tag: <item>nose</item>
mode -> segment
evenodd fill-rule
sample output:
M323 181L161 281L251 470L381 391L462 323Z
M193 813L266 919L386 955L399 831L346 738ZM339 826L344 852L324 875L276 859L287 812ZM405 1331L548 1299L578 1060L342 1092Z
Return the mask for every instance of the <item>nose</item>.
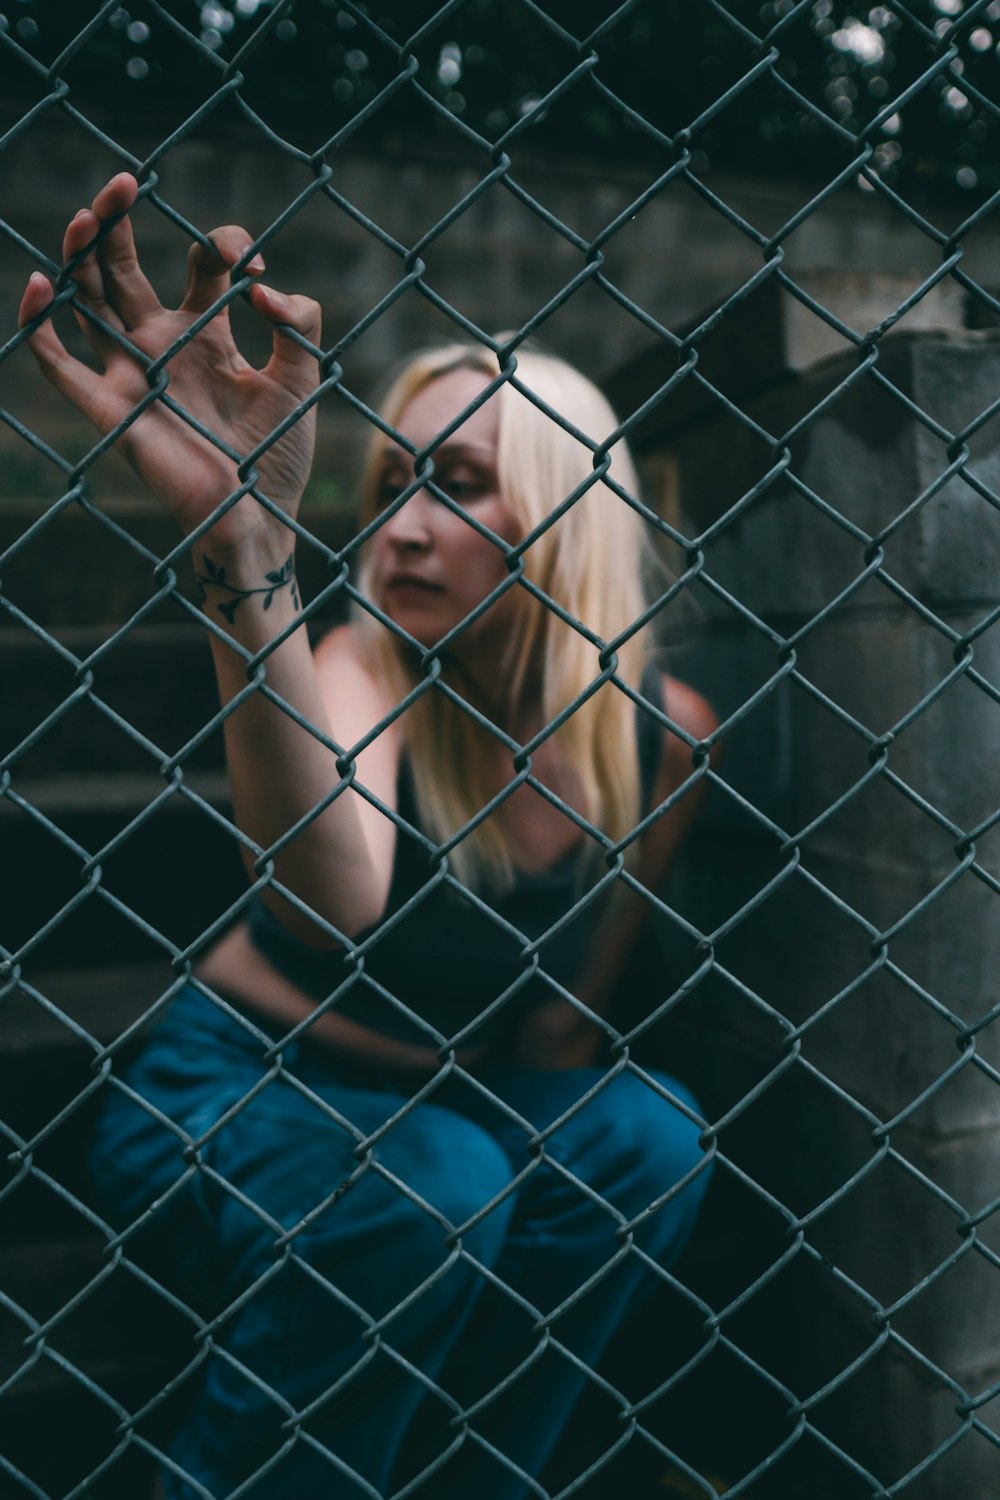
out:
M432 543L432 500L422 488L409 496L397 512L383 523L380 533L386 544L397 550L407 551L426 550Z

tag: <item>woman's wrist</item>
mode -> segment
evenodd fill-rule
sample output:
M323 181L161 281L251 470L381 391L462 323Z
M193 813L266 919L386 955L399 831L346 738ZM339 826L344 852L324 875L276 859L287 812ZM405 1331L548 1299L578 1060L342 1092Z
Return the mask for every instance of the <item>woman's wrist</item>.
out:
M250 538L240 546L215 547L206 544L207 538L192 548L194 574L203 608L213 617L219 617L232 625L252 614L268 613L273 609L283 617L301 608L295 565L294 538L286 528L279 536Z

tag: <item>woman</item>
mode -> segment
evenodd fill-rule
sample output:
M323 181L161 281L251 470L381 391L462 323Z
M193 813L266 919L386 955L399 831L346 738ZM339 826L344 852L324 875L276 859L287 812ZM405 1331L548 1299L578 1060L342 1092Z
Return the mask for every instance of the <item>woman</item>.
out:
M459 345L412 360L388 394L368 464L360 586L366 605L311 650L298 613L292 520L311 465L319 307L265 287L246 231L226 226L191 252L182 307L165 310L138 265L129 219L138 184L122 173L70 222L64 244L101 374L69 356L44 316L29 340L43 371L118 447L191 538L222 699L235 818L256 892L243 919L206 954L127 1074L110 1085L93 1155L97 1195L116 1227L138 1222L169 1268L170 1284L200 1315L194 1406L162 1465L167 1500L240 1490L258 1499L388 1493L413 1474L433 1500L512 1500L532 1489L607 1338L685 1242L708 1178L693 1099L672 1079L599 1060L610 993L650 908L635 889L656 889L693 815L700 785L691 752L717 728L708 705L688 687L644 669L636 635L617 641L615 681L602 681L601 650L642 613L640 520L594 472L593 450L573 435L613 432L616 421L595 388L559 359L519 350L517 375L565 426L502 379L489 352ZM273 333L273 355L260 372L239 357L222 309L191 331L229 290L234 266ZM35 274L22 301L22 325L45 315L53 289ZM613 449L608 481L634 494L635 476L623 444ZM666 802L636 841L629 830Z

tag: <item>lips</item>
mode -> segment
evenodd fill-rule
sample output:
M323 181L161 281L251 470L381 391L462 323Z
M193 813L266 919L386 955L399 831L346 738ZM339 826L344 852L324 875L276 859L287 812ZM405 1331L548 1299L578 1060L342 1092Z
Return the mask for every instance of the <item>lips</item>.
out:
M411 590L428 593L437 593L442 591L442 585L418 575L398 573L390 576L386 581L385 588L387 593L395 592L403 590Z

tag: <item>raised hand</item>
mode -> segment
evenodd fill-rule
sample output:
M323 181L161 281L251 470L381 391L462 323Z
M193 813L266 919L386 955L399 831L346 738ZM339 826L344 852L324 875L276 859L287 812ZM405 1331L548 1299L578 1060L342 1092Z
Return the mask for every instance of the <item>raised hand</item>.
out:
M251 306L273 325L273 351L264 369L254 369L238 352L225 308L166 364L169 396L241 457L251 452L316 388L318 362L282 330L284 324L317 345L320 333L319 304L301 296L287 296L256 282L250 293ZM229 225L212 232L216 255L195 244L189 252L185 295L179 309L164 309L139 263L128 213L139 193L135 178L125 173L115 176L67 226L62 252L67 262L93 241L104 221L124 215L73 272L80 303L152 360L157 358L203 314L230 284L230 270L247 252L252 241L246 230ZM116 446L187 534L198 526L240 485L236 464L157 399L118 437ZM30 337L29 344L46 378L106 434L148 398L150 387L143 365L90 318L76 314L102 369L99 373L69 354L48 319ZM256 461L260 491L293 515L312 465L315 417L310 410ZM275 545L290 550L288 532L251 496L244 497L213 525L202 545L222 553L261 533L285 531ZM30 279L19 310L20 327L39 316L54 298L48 278L36 272ZM245 268L254 277L265 269L259 254Z

